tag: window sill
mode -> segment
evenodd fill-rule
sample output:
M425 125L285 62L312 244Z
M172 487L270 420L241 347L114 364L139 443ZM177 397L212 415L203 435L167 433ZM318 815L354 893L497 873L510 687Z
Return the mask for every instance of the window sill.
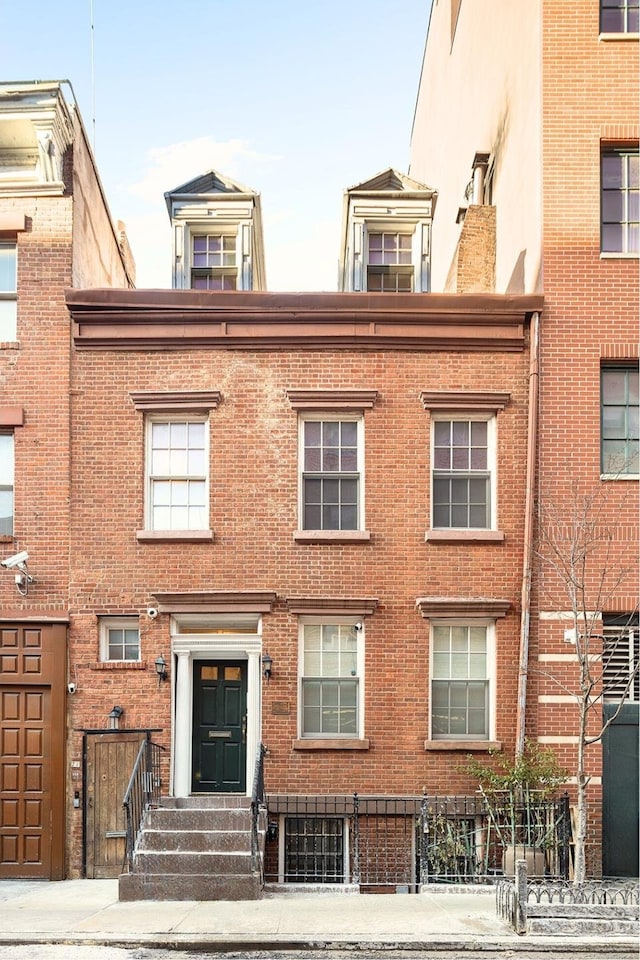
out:
M143 671L148 669L148 663L145 661L136 661L132 660L126 661L101 661L95 662L89 665L89 669L96 671L125 671L130 670Z
M470 542L503 542L505 538L503 531L478 529L479 530L460 530L430 529L425 532L425 541L437 543Z
M620 31L618 32L600 33L598 39L605 42L616 41L638 41L640 38L640 34L636 32L626 32Z
M369 750L369 739L297 739L293 741L293 749L300 751L337 750Z
M629 473L627 474L601 474L600 480L609 482L614 481L636 481L640 480L640 474L635 474Z
M212 530L174 530L162 531L140 530L136 532L137 540L143 542L161 542L165 541L182 542L213 542L214 535Z
M600 260L630 260L635 261L640 258L640 252L609 251L600 251Z
M424 745L425 751L455 751L478 752L498 751L502 749L502 744L500 741L478 740L459 740L444 739L440 740L425 740Z
M294 532L294 541L302 543L334 543L343 544L365 542L370 541L371 537L370 531L316 530L298 530Z

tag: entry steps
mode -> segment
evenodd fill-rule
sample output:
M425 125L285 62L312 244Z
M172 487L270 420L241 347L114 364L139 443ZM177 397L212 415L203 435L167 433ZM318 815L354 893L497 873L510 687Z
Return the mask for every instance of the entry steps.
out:
M146 900L251 900L260 898L262 887L261 869L253 867L251 849L252 818L250 798L222 794L185 798L162 798L159 806L148 811L134 855L133 869L119 876L119 899L123 901ZM259 825L259 857L262 858L264 848L265 818L263 813Z

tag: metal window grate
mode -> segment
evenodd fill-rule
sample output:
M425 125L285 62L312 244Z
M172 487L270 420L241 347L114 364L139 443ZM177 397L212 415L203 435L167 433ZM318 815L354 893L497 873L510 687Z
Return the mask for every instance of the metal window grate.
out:
M344 883L344 820L332 817L285 817L285 882L328 883Z

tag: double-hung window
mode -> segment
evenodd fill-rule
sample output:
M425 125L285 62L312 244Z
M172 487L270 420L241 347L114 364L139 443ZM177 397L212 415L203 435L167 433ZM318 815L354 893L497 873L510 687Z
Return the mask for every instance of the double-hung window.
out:
M434 529L491 529L494 525L493 493L495 485L494 448L495 418L479 417L437 417L433 418L432 431L432 524Z
M414 292L413 237L412 233L379 231L367 233L367 290L374 292Z
M203 530L209 527L208 492L208 418L200 416L174 418L159 415L147 417L147 528L156 531L180 531Z
M0 242L0 341L15 341L17 337L17 248L15 242Z
M0 433L0 536L13 536L14 506L14 433Z
M639 458L640 435L639 428L639 371L637 362L634 366L617 366L603 367L601 371L601 470L603 474L611 476L637 475L640 471Z
M300 726L302 738L359 738L362 729L361 682L363 656L362 645L362 629L357 630L352 622L316 622L301 623L300 652Z
M237 286L237 238L235 233L217 233L215 234L194 234L191 238L191 288L199 290L213 290L218 291L235 290Z
M604 148L601 155L601 250L603 254L638 254L640 249L640 160L638 148Z
M639 13L639 0L600 0L600 33L638 33L640 20Z
M140 661L140 643L139 624L137 618L130 618L115 617L100 619L100 653L102 661Z
M493 671L493 624L478 622L432 622L431 633L431 695L430 699L431 739L489 740L490 736L492 704L491 678Z
M301 476L302 526L304 530L351 531L362 529L362 478L363 422L360 416L320 415L301 417Z

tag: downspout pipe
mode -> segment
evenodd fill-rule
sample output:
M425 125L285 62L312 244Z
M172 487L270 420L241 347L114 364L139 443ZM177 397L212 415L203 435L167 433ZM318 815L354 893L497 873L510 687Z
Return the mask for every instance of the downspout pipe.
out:
M531 598L531 589L534 548L534 521L538 416L539 380L539 338L540 316L539 312L534 312L531 319L530 335L529 390L525 503L524 520L523 566L522 575L518 689L516 723L516 738L515 751L516 759L523 755L525 747L528 668L529 650Z

